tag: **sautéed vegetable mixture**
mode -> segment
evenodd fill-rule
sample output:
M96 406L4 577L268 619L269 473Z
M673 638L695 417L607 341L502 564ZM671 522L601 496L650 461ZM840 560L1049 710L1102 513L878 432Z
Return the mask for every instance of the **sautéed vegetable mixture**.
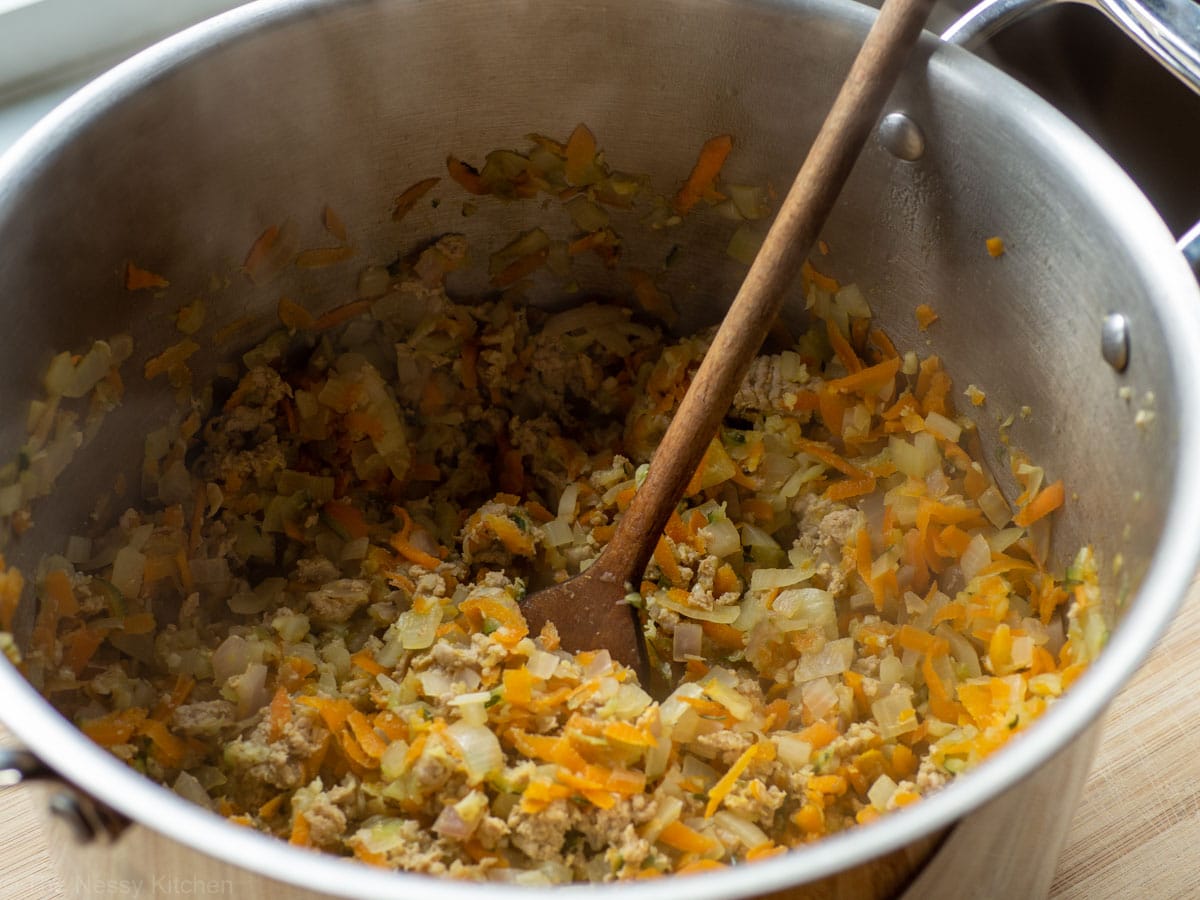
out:
M1019 734L1074 681L1103 643L1095 565L1086 547L1061 578L1043 560L1048 515L1064 501L1064 486L1014 454L1013 473L1025 489L1012 510L981 463L974 425L954 411L955 392L937 357L898 352L875 327L856 288L809 284L814 324L791 348L758 357L629 601L641 611L652 663L674 686L660 703L604 651L565 653L552 626L530 634L518 605L523 593L576 574L598 555L631 497L712 335L672 339L622 306L589 303L552 315L501 298L467 306L447 297L443 277L464 259L463 238L440 238L391 280L383 296L346 321L296 321L248 352L205 418L194 411L149 436L142 479L148 502L97 539L74 538L34 576L41 610L24 658L6 635L5 650L91 738L158 782L236 822L293 842L388 868L529 885L687 873L767 857L915 803ZM0 627L11 629L20 573L0 575Z

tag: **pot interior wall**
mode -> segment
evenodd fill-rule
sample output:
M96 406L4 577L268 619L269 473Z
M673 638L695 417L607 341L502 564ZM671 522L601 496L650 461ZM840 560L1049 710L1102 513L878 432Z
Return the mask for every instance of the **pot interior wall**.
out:
M352 298L356 274L367 263L385 264L445 231L470 237L474 265L451 281L452 292L468 297L485 291L487 255L535 224L565 235L570 223L557 205L470 197L444 175L447 153L478 163L493 147L525 147L524 134L537 131L564 139L577 122L588 123L614 168L648 175L660 193L672 194L705 138L728 131L736 143L725 173L729 180L785 189L811 140L871 14L868 9L811 3L650 0L639 2L360 2L307 4L276 27L191 52L191 60L74 111L75 133L0 187L0 293L9 325L9 345L0 361L0 458L14 458L24 439L24 413L52 354L127 330L136 339L124 403L34 512L35 527L5 550L11 562L31 570L41 552L60 552L66 536L96 528L89 516L123 473L129 492L106 500L109 515L136 501L143 437L174 411L170 389L140 377L143 361L178 340L173 314L181 304L203 295L209 312L193 367L198 381L273 328L279 297L288 296L319 312ZM944 51L920 74L937 41L927 40L896 98L925 132L928 151L917 163L900 162L872 143L824 235L832 250L818 267L860 285L897 346L941 354L960 391L972 382L988 394L981 409L955 399L977 423L992 460L1002 448L998 426L1054 476L1064 476L1072 495L1055 540L1060 564L1082 543L1094 542L1110 563L1119 552L1132 585L1149 564L1170 495L1176 439L1171 360L1156 353L1168 325L1153 306L1153 280L1088 177L1065 160L1059 132L1039 130L1046 111L957 52ZM724 254L733 225L711 213L692 216L679 228L655 231L636 225L640 212L617 221L627 249L622 264L659 272L672 247L680 247L661 281L689 329L714 322L746 270ZM346 220L357 255L346 264L316 271L287 270L256 283L238 271L253 240L269 226L290 222L300 248L328 245L319 214L327 202ZM530 282L530 302L563 305L594 291L629 294L628 281L584 260L570 276L579 292L543 272ZM1100 322L1110 310L1126 313L1134 336L1129 370L1120 376L1100 360ZM411 183L442 175L430 198L397 224L390 217L392 198ZM170 278L166 291L129 293L121 281L127 259ZM912 309L927 301L941 317L926 333L918 332ZM1003 236L1009 252L992 260L983 243L991 235ZM1150 427L1133 424L1148 392L1155 397ZM213 345L220 326L247 317L227 344ZM802 320L803 298L797 289L788 300L787 321Z

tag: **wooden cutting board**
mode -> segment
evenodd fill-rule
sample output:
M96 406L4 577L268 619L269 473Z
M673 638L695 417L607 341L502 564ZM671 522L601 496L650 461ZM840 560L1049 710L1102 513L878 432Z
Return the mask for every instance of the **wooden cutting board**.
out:
M1054 900L1122 900L1129 897L1153 897L1160 900L1195 897L1200 876L1200 858L1194 850L1200 842L1200 751L1195 736L1200 733L1200 698L1194 685L1200 673L1200 584L1194 583L1184 609L1137 677L1116 700L1105 721L1105 733L1052 888ZM2 791L0 803L0 898L7 900L55 900L64 894L52 871L48 851L27 792L17 788Z

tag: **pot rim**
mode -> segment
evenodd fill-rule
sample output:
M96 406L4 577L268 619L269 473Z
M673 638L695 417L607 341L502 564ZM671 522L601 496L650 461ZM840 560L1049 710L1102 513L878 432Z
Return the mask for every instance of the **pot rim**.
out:
M1144 579L1100 658L1038 722L975 770L921 801L878 820L751 866L712 872L686 883L693 900L763 893L818 879L868 861L948 826L1026 777L1096 719L1152 649L1183 600L1200 557L1200 468L1188 463L1200 450L1200 368L1192 352L1200 343L1200 289L1159 216L1116 163L1059 112L1007 76L967 52L925 34L921 44L933 77L945 80L974 99L978 108L994 106L1000 93L1037 114L1040 140L1054 147L1071 169L1088 172L1113 227L1132 250L1132 259L1146 282L1157 284L1157 311L1172 326L1164 331L1179 409L1177 458L1163 532ZM0 660L0 718L42 761L101 802L173 840L232 865L293 885L338 896L393 897L429 886L430 876L382 871L344 859L294 848L275 838L234 825L140 775L88 739L41 697L7 660ZM0 158L0 218L19 198L21 183L41 170L83 129L145 86L219 47L274 26L345 4L335 0L257 0L169 37L97 78L51 112ZM743 0L747 3L812 13L865 32L877 12L848 0ZM555 890L573 895L619 894L628 900L666 900L678 895L677 880L665 878L631 883L564 886ZM512 900L528 897L529 888L438 879L438 894L448 900L479 900L483 893Z

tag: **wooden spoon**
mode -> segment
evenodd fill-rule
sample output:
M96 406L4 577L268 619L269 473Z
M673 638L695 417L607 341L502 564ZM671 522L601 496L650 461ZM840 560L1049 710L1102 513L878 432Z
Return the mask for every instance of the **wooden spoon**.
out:
M875 123L926 20L933 0L887 0L869 33L754 262L652 460L648 474L602 553L586 571L563 583L528 595L521 608L535 635L548 620L556 625L563 647L573 651L606 648L613 659L637 669L644 684L649 674L646 651L636 610L624 602L628 592L636 589L671 513L675 509L783 303L785 291L809 253Z

